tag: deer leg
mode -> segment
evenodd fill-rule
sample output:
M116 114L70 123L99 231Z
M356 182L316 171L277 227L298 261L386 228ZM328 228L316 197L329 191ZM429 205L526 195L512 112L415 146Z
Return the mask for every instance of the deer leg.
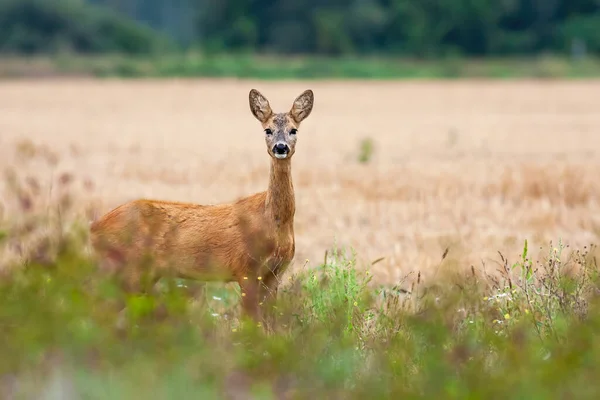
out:
M273 302L276 298L278 289L279 282L278 278L274 273L269 271L266 275L262 280L260 287L260 301L265 303L264 304Z
M138 260L126 259L123 254L115 250L110 250L104 254L99 264L101 271L106 273L115 277L119 285L124 292L129 294L138 293L149 293L159 279L152 265L148 264L144 264Z
M259 298L259 294L260 288L257 280L252 278L248 277L248 279L240 279L238 282L240 286L242 298L242 306L244 313L256 321L260 321Z
M160 278L149 270L147 275L141 274L140 271L143 266L133 260L129 260L125 257L125 253L115 248L106 247L98 252L100 257L98 266L101 272L111 276L117 286L125 296L119 300L117 304L118 312L116 323L117 327L125 329L126 321L127 297L134 294L148 294L156 284Z
M273 308L277 297L278 288L279 284L279 280L276 274L275 274L270 270L262 279L260 287L260 303L263 315L263 321L271 330L275 322L275 317L276 313Z

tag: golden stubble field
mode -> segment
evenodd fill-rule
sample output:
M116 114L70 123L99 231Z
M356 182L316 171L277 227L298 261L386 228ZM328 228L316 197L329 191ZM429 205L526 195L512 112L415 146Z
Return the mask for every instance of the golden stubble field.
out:
M500 251L515 260L526 238L534 249L560 239L576 248L598 242L600 226L600 81L567 81L344 82L269 82L234 80L199 80L131 81L70 80L8 81L0 83L0 168L14 170L25 179L33 177L42 187L39 197L42 203L53 197L57 180L66 173L76 178L73 189L77 211L92 208L100 214L123 202L141 197L202 203L226 202L267 188L269 161L261 128L248 109L248 91L255 87L268 97L275 111L288 110L294 97L308 87L315 91L315 108L299 132L293 172L297 203L296 228L297 252L292 269L316 265L335 244L355 248L361 268L384 256L371 270L377 282L398 282L411 271L421 271L426 277L441 268L494 266ZM374 153L369 163L359 163L360 142L367 137L374 141ZM2 191L5 219L20 216L5 184ZM440 260L447 247L448 256L441 267Z

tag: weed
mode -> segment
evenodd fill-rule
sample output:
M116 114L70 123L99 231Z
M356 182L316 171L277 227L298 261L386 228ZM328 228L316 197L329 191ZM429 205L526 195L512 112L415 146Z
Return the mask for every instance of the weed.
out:
M359 162L364 164L369 162L372 158L374 151L374 144L372 139L370 138L366 138L360 141L358 160Z

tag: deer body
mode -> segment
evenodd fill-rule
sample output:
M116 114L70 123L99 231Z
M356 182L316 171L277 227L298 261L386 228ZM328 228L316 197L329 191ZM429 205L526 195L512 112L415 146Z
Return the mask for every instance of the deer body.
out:
M237 281L242 288L242 307L252 318L259 315L258 305L265 296L276 296L278 280L293 258L295 251L294 227L295 201L291 173L291 157L295 151L296 135L300 122L311 113L313 101L312 91L306 91L296 99L290 112L276 114L271 111L268 101L259 92L252 90L249 97L251 111L262 124L271 161L268 189L228 204L207 205L151 200L137 200L123 204L105 215L91 225L91 242L101 261L101 268L120 274L128 290L138 290L141 273L149 274L154 280L167 276L208 281Z

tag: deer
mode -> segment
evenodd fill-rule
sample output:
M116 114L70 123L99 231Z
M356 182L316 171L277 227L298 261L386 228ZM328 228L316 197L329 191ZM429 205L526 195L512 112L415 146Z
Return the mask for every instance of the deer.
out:
M90 236L93 249L98 256L100 269L116 274L127 292L143 291L142 276L148 277L152 286L165 276L201 281L237 282L240 286L242 313L256 321L261 321L261 305L276 298L280 280L295 255L295 237L294 232L295 198L291 167L291 161L294 154L300 125L313 112L314 92L309 89L298 95L288 112L274 113L266 97L254 88L249 93L250 111L261 124L270 161L268 189L228 203L205 205L181 202L139 199L122 204L90 224Z

